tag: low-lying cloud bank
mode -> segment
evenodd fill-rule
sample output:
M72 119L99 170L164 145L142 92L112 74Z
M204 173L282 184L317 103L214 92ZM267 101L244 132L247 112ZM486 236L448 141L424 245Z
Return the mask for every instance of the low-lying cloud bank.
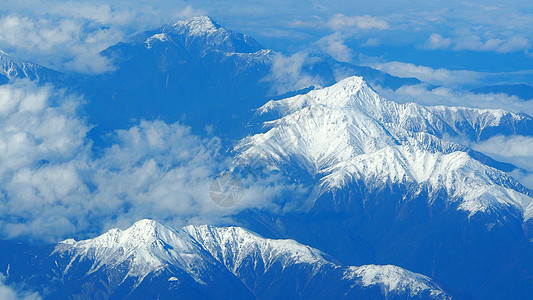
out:
M215 223L246 208L282 209L273 201L288 187L279 184L277 178L244 178L244 195L238 204L230 208L219 207L210 199L209 186L215 176L230 166L229 159L220 154L220 142L216 137L203 139L191 134L190 129L177 123L169 124L159 121L143 121L129 129L116 131L112 136L113 144L95 154L87 137L90 125L77 115L77 107L82 98L65 94L50 87L39 87L30 81L22 80L0 87L0 235L5 238L28 237L53 241L67 237L98 233L110 227L127 226L140 218L153 218L177 225L193 222L204 222Z
M440 87L434 88L425 84L413 85L403 86L395 90L378 86L374 87L382 96L388 99L399 102L415 102L426 105L435 105L456 106L480 108L503 109L516 113L524 113L533 116L533 101L525 101L515 96L510 96L501 93L497 94L477 94L464 90L445 87Z

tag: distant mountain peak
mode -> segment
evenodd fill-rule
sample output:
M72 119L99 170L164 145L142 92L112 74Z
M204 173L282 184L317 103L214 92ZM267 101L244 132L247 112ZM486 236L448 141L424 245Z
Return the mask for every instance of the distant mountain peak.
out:
M259 43L252 38L246 35L226 29L207 16L201 16L179 21L173 24L164 26L158 30L150 32L150 36L145 36L143 41L146 48L151 49L157 43L161 43L180 50L182 47L194 56L201 56L211 51L221 51L227 53L254 53L263 49Z
M112 268L127 263L129 267L128 276L137 277L141 279L148 274L172 266L182 269L201 283L199 272L209 259L199 245L186 233L181 230L176 230L152 220L143 219L124 230L112 229L95 238L81 241L66 240L58 244L55 250L56 253L70 253L72 257L72 262L78 259L83 260L89 260L93 262L90 272L94 272L102 268Z
M51 70L34 63L20 60L17 59L8 53L0 49L0 84L2 84L4 80L2 80L4 77L6 82L12 79L17 78L27 78L31 80L45 81L51 79L59 79L61 73Z
M213 33L219 30L226 30L208 16L198 16L190 19L179 21L173 25L176 28L187 28L187 29L191 35L205 35Z

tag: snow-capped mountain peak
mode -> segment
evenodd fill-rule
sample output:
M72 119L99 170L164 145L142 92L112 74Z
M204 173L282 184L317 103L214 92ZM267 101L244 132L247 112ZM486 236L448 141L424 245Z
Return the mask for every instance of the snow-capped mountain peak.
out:
M173 25L178 29L184 29L188 30L189 34L194 35L206 35L211 34L215 32L220 29L226 30L223 28L209 17L207 16L198 16L187 20L179 21Z
M266 270L275 263L279 263L284 266L295 264L309 264L319 268L323 264L328 263L324 257L325 255L320 251L301 244L293 240L283 240L265 239L241 227L217 227L205 225L203 226L188 226L184 228L194 239L198 241L216 258L223 263L234 273L238 273L243 264L251 257L260 257L262 264Z
M184 270L194 278L200 282L200 272L210 260L199 245L186 233L180 230L175 230L151 220L140 220L125 230L113 229L93 239L76 242L71 239L58 244L55 251L59 253L68 253L72 255L71 262L87 259L93 262L90 272L94 272L102 268L113 267L125 264L129 264L128 276L143 278L148 274L162 269L172 265Z
M504 172L485 165L468 154L466 147L443 139L447 134L476 140L484 134L484 130L498 128L501 119L505 117L518 122L526 117L499 110L480 110L465 108L426 107L413 103L401 104L382 98L367 85L361 77L349 77L332 86L278 101L270 101L258 110L259 114L273 114L280 117L264 124L268 131L245 138L237 147L238 159L245 164L260 160L269 162L271 168L281 168L296 163L310 174L319 179L322 192L343 188L352 182L363 182L370 189L380 189L387 183L413 185L419 190L428 189L430 196L444 190L448 197L448 203L458 203L458 207L473 214L479 211L515 208L527 219L533 212L533 201L529 195L529 191Z
M51 257L65 257L69 262L62 271L65 275L75 268L88 262L91 266L86 275L102 272L116 276L116 271L123 270L117 281L120 284L130 277L136 281L135 286L139 286L146 276L153 278L159 274L170 276L167 281L178 284L184 280L183 271L201 285L208 285L215 271L219 274L231 274L240 280L252 291L264 293L263 289L276 281L285 282L297 273L303 287L289 285L283 288L302 290L306 285L305 280L314 280L316 284L333 284L348 293L354 290L370 287L376 288L386 295L403 295L409 297L421 297L426 294L436 299L449 299L448 295L428 277L408 271L398 267L370 265L358 267L340 265L332 261L330 257L318 250L291 240L266 239L241 227L190 226L174 229L151 220L141 220L124 230L112 229L98 237L83 241L65 240L57 245Z
M254 39L246 35L229 30L221 26L210 18L206 16L200 16L185 20L179 21L173 24L164 26L155 32L151 32L149 36L145 37L144 44L147 49L153 49L157 43L171 47L175 47L180 51L185 48L189 55L198 56L202 56L211 51L220 51L224 53L254 53L263 49Z
M430 278L392 265L379 266L375 265L365 265L367 266L355 267L351 267L346 270L343 279L352 280L358 278L364 286L372 286L379 282L385 295L401 291L401 292L413 297L426 291L430 291L430 295L433 297L441 298L447 298L439 287L432 282Z
M6 81L18 78L26 78L32 80L44 80L53 78L57 80L60 76L58 72L48 69L36 64L31 62L21 61L16 59L12 56L4 51L0 50L0 85L5 77Z

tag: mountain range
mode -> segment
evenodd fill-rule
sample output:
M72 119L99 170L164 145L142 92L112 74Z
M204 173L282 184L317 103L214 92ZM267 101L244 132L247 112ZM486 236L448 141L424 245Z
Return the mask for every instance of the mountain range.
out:
M500 110L475 109L458 107L427 107L412 103L401 104L382 98L367 85L361 77L349 77L332 86L282 100L268 102L257 111L260 117L268 119L262 124L265 131L243 139L236 148L237 163L253 168L257 161L260 167L280 172L314 188L299 211L277 216L254 213L242 216L242 224L264 235L289 237L318 248L350 264L363 264L372 261L396 264L432 277L471 295L486 289L491 293L531 293L531 273L520 265L529 260L533 206L532 191L520 184L492 160L454 141L462 140L479 141L498 134L533 135L533 118ZM507 268L509 273L501 273L496 280L494 274ZM296 224L306 224L305 229Z
M2 268L8 270L8 279L33 287L46 299L68 298L75 299L118 299L175 298L258 299L293 298L353 298L372 299L379 296L394 299L417 298L450 299L449 295L428 277L391 265L342 266L320 251L291 240L276 240L263 238L245 229L237 227L191 226L175 229L150 220L140 220L125 230L113 229L96 238L80 241L66 240L55 245L30 248L20 244L3 244L3 252L14 250L8 255L3 255L1 260Z
M57 86L81 94L88 100L84 108L89 122L96 125L90 134L98 147L102 135L119 128L127 128L141 119L158 119L168 122L184 121L199 134L205 134L205 126L209 125L217 136L231 140L241 137L253 110L268 100L308 88L307 83L324 86L331 85L339 79L352 75L364 76L369 82L394 88L404 85L420 83L416 78L398 78L377 70L336 61L328 57L310 56L294 63L282 54L264 48L251 37L226 29L208 17L202 16L164 26L154 30L140 33L126 41L103 50L100 54L113 64L113 70L102 74L88 75L54 73L59 76L50 76L51 70L31 63L20 62L6 55L0 74L10 72L11 66L16 66L18 77L38 79L43 83L50 82ZM311 79L299 84L291 84L303 77ZM24 68L35 71L22 72Z
M437 106L395 102L381 97L371 86L396 88L421 82L412 78L398 78L370 68L339 62L329 57L306 54L301 61L264 48L251 37L226 29L207 17L197 17L139 34L100 53L115 65L111 72L89 75L65 74L28 62L19 61L0 51L0 85L25 78L83 94L87 101L83 108L90 123L95 125L90 134L96 150L106 144L105 134L131 126L141 119L160 119L166 122L184 122L199 136L215 135L222 138L234 162L233 173L255 170L258 177L275 175L290 183L306 186L309 191L297 199L290 197L275 199L282 207L276 212L255 207L227 217L227 226L193 225L177 228L150 220L139 220L127 229L112 229L97 237L78 241L70 239L52 245L0 240L0 268L6 276L5 283L37 292L46 299L68 298L73 299L256 298L267 299L292 298L423 299L528 299L533 297L533 192L514 178L510 171L525 171L512 164L501 162L467 146L499 135L533 137L533 117L503 110ZM289 63L296 74L283 70ZM294 81L294 76L307 81Z

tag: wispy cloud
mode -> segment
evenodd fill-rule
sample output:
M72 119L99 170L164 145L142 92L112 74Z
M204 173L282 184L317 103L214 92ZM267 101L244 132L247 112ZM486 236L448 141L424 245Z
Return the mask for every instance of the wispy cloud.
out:
M366 15L345 16L344 14L336 14L328 21L327 25L334 30L340 30L347 31L359 29L366 30L385 30L390 28L388 22L383 19L374 16Z
M308 64L312 62L308 53L303 51L287 56L280 53L276 53L273 58L270 75L262 80L272 82L273 86L273 93L279 95L291 91L303 89L312 86L320 87L324 84L323 80L320 76L314 75L310 75L305 69Z
M468 146L498 160L511 163L521 168L526 171L516 170L510 174L526 186L533 189L533 137L525 136L514 136L495 136L487 140L481 142L468 144Z
M405 78L414 77L424 82L437 85L466 85L480 82L480 80L486 77L485 74L478 72L463 70L450 70L442 68L435 69L425 66L416 65L411 63L395 62L384 62L382 63L370 63L369 66L388 73L392 75Z
M395 61L384 62L378 58L359 56L360 63L385 72L395 76L405 78L414 77L426 83L436 85L440 85L448 87L457 87L468 88L491 85L519 83L527 83L533 80L533 70L516 71L506 72L484 72L465 70L454 70L443 68L432 68L427 66Z
M354 53L355 52L345 45L344 39L340 33L338 32L335 33L322 38L316 43L320 49L324 52L328 54L338 61L347 62L351 62L353 59Z
M436 33L432 33L425 44L424 47L425 48L433 50L438 49L444 49L449 47L451 43L451 39L442 37L440 34Z
M468 50L473 51L488 51L500 53L507 53L521 51L525 51L531 48L532 42L528 39L521 36L514 36L503 38L490 38L484 39L481 37L473 34L461 35L446 38L437 33L432 33L429 37L425 44L421 47L430 50L443 49L448 49L456 51Z
M533 102L529 101L524 101L515 96L510 96L503 94L476 94L463 90L444 87L433 88L421 83L420 85L403 86L395 90L376 86L377 91L386 98L399 102L415 102L427 105L437 105L456 106L482 108L502 109L517 113L525 113L533 116Z

